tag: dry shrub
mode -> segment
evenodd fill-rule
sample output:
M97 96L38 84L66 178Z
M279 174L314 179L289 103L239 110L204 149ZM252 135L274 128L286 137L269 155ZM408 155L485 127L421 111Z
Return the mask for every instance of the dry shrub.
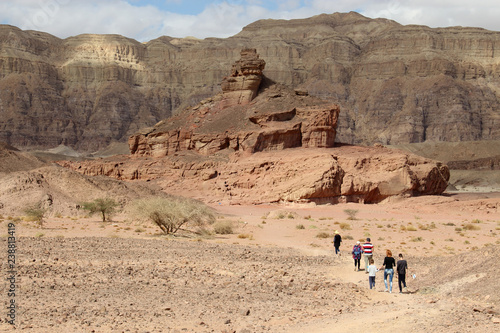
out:
M216 222L213 226L213 229L216 234L233 234L233 223L230 221L218 221L220 222Z
M316 237L319 238L323 239L328 238L334 237L332 235L326 232L321 232L317 234Z
M413 225L408 225L406 228L407 231L417 231L417 227L416 229Z
M345 230L351 230L351 227L349 223L340 223L339 225L340 229Z
M302 224L298 224L297 226L296 224L296 229L300 229L299 230L305 229L305 226Z
M252 234L239 234L237 237L241 239L247 239L252 240L254 239Z
M269 213L267 216L268 218L273 219L294 219L300 217L294 212L282 210L277 210L279 211L274 211Z
M463 227L464 230L478 230L482 229L478 226L470 223L466 224Z
M143 199L132 202L129 209L132 214L138 217L151 221L156 225L166 234L174 234L183 227L192 225L200 227L206 224L213 224L217 218L209 207L196 200L180 197L170 197L155 197Z

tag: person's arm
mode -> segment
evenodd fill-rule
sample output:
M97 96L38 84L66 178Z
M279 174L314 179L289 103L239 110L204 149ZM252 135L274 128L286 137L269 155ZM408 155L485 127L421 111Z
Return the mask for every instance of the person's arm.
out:
M383 264L379 269L380 270L382 270L384 267L386 263L386 262L385 258Z

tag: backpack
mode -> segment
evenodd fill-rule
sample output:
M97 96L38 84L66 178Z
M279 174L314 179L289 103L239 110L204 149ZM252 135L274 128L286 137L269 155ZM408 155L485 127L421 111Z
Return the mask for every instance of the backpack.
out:
M361 247L359 246L355 246L353 252L354 255L356 256L360 256L361 254Z

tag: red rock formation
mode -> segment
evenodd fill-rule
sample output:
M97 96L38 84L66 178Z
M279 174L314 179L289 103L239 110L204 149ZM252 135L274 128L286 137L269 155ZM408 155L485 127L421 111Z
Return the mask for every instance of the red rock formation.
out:
M165 192L197 198L207 202L223 202L237 204L252 204L272 202L309 202L322 203L355 202L376 203L390 196L401 195L410 196L442 193L448 187L449 171L447 166L435 161L392 149L368 147L341 146L329 149L301 148L259 152L252 154L243 154L236 152L224 155L201 156L192 152L182 151L170 156L158 157L144 157L124 156L100 160L81 162L59 162L64 166L88 175L105 175L124 180L150 180L160 185Z
M223 93L222 108L228 107L240 104L241 105L247 104L256 97L262 79L262 75L265 65L265 60L260 59L255 49L243 49L241 52L241 59L235 62L232 67L231 76L223 79L221 86Z
M225 92L202 102L197 106L163 122L130 137L129 144L131 153L138 156L168 156L180 151L190 150L205 155L210 155L222 150L239 151L252 153L264 151L301 147L309 147L326 148L334 146L339 107L310 96L297 94L292 90L279 85L273 85L260 91L259 95L246 106L236 103L228 107L228 97Z
M437 162L398 151L381 148L353 147L346 146L334 148L339 108L302 91L298 92L279 85L272 85L261 90L255 98L244 106L239 98L231 107L226 103L233 98L226 91L202 102L197 106L130 137L129 144L132 155L104 160L81 162L61 162L62 165L88 175L104 175L126 180L155 180L166 192L196 197L205 201L229 201L235 203L302 202L334 203L339 201L378 202L392 195L413 195L442 193L446 189L449 176L448 168ZM232 69L237 78L242 73L253 73L264 67L254 52L242 51L242 58ZM250 60L249 53L253 56L251 66L243 60Z

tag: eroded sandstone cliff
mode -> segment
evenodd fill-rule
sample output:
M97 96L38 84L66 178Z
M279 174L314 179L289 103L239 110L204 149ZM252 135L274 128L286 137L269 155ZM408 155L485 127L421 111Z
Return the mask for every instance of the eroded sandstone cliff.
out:
M231 64L238 59L242 48L254 48L266 62L265 75L269 80L306 91L311 95L339 104L342 110L339 120L337 141L348 143L379 143L390 144L431 141L487 140L500 138L500 68L500 33L477 28L454 27L434 29L423 26L403 26L391 20L366 18L356 13L337 13L298 20L262 20L249 25L238 34L226 39L208 38L204 40L163 37L144 43L115 35L82 35L62 40L44 33L21 30L11 26L0 25L0 140L18 147L54 147L62 143L80 150L93 151L113 141L126 141L129 135L146 126L151 126L189 105L193 105L221 91L220 78L231 74Z
M392 149L368 147L340 146L331 149L309 148L297 148L259 152L252 154L232 153L206 156L190 151L181 151L171 156L155 157L148 156L136 157L124 155L100 160L77 162L58 162L63 166L91 176L102 175L124 180L142 180L152 181L160 186L165 192L199 199L206 202L219 202L229 204L254 204L276 202L313 202L323 204L327 203L350 202L376 203L390 196L407 196L440 194L446 189L450 174L447 166L435 161Z
M165 192L185 195L212 202L248 203L283 202L304 202L331 203L350 201L371 203L380 201L390 196L404 195L439 194L446 189L449 177L449 168L441 163L398 151L379 147L334 146L339 110L337 106L312 96L303 91L292 90L281 85L265 83L263 87L255 86L256 73L250 70L243 74L238 72L239 84L226 86L221 93L181 112L176 116L161 122L130 137L129 142L131 155L115 157L109 159L80 162L58 162L63 166L80 172L86 175L104 175L125 180L154 180ZM245 49L233 68L251 68L259 58L254 50ZM253 82L249 85L243 84L248 76Z
M192 151L205 155L211 155L223 150L237 151L250 153L299 147L310 148L328 148L334 146L339 108L338 106L278 84L272 84L261 89L262 71L265 63L253 49L244 49L241 53L241 58L235 62L231 76L222 79L222 93L203 101L194 107L182 110L178 115L162 121L151 128L143 129L129 138L130 154L141 156L149 155L157 157L171 155L180 151Z

